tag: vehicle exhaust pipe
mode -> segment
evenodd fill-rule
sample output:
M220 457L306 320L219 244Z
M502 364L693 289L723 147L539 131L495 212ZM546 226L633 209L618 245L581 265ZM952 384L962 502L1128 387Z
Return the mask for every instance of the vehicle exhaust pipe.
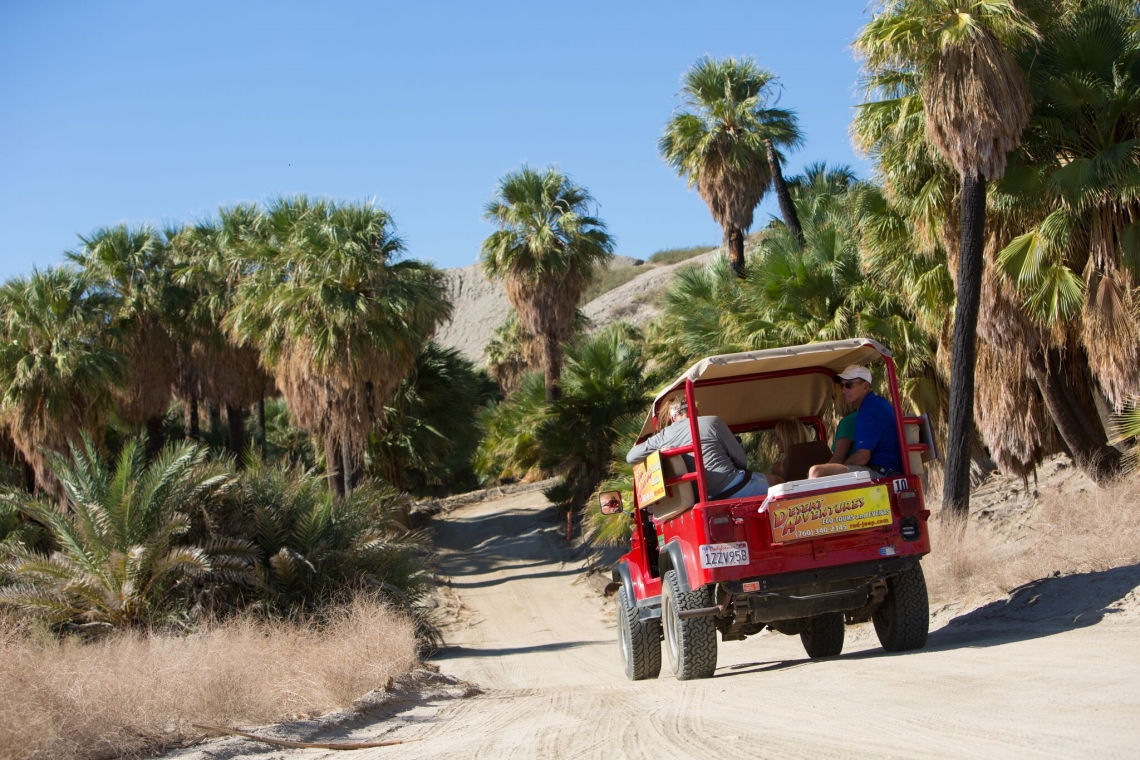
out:
M687 619L712 616L720 616L726 614L726 609L724 605L715 606L690 610L682 610L677 612L679 619Z

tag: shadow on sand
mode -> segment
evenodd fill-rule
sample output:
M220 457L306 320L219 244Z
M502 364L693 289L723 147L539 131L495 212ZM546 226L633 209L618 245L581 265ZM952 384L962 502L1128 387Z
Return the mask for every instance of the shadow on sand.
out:
M1039 638L1094 625L1121 610L1112 606L1140 586L1140 563L1102 571L1039 579L1016 588L1006 597L954 618L947 625L931 632L925 649L893 654L878 648L841 655L838 659L854 660L915 654L972 647L991 647ZM813 664L805 655L805 659L745 663L718 670L716 677L728 677L783 669Z

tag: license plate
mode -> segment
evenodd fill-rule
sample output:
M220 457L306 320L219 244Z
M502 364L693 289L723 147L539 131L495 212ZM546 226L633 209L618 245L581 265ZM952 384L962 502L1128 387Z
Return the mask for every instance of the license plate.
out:
M749 556L747 542L734 542L736 543L700 545L701 567L706 568L737 566L749 564Z

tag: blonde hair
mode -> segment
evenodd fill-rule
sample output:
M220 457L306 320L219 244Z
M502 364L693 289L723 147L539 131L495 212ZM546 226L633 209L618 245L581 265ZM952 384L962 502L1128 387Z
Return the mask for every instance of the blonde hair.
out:
M774 430L776 434L782 443L786 452L792 446L797 444L809 442L811 440L805 426L797 420L791 419L783 419L776 423Z

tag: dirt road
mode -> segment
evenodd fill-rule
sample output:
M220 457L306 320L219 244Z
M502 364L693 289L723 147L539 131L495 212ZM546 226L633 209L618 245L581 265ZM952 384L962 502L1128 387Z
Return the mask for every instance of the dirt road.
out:
M1140 616L1134 611L1140 567L1053 579L956 618L945 612L925 651L903 655L884 655L869 627L849 628L844 655L833 660L809 662L797 637L770 634L721 645L716 678L682 683L670 677L636 684L626 681L619 668L611 603L580 581L581 563L568 563L555 514L538 492L460 508L436 522L442 572L451 579L444 597L456 622L446 631L449 647L435 660L443 671L477 683L486 693L472 698L417 705L356 737L423 738L417 743L352 753L357 758L485 758L857 757L1136 757L1140 752ZM290 758L326 757L328 752L289 753Z

